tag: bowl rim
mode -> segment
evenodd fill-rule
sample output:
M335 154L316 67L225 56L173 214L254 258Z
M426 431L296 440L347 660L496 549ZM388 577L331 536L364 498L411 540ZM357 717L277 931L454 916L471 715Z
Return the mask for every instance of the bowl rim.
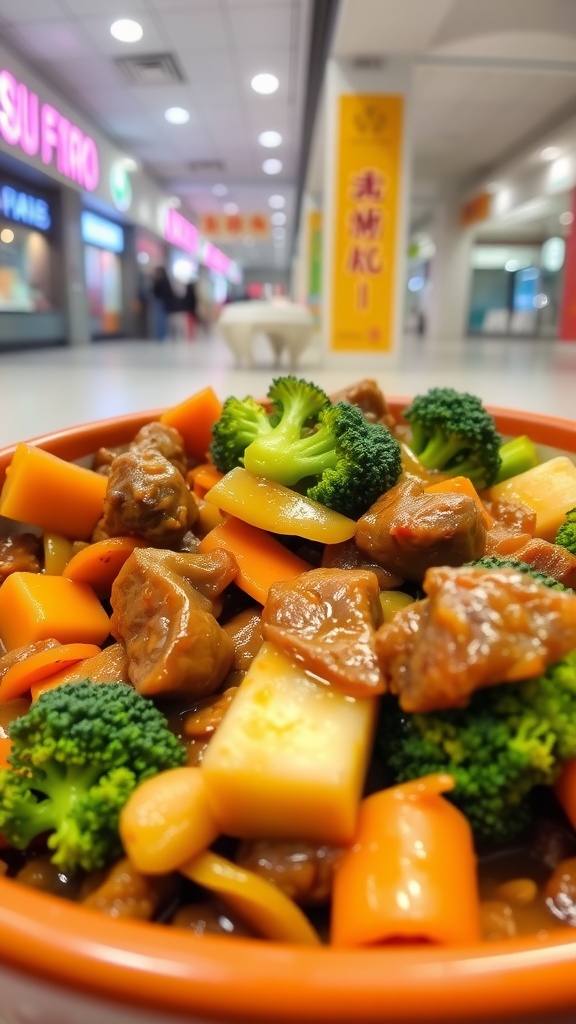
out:
M399 949L338 950L259 942L256 953L253 941L196 936L148 922L114 921L80 905L23 887L12 880L0 877L0 966L69 989L127 1004L221 1020L339 1022L466 1020L575 1007L573 971L576 960L576 934L569 928L550 933L548 940L528 937L456 948L418 947ZM35 437L28 442L67 459L81 458L100 446L127 443L139 427L162 414L160 409L105 419ZM488 406L502 434L528 433L536 443L576 453L576 422L557 417ZM0 483L15 448L12 444L0 450ZM398 416L411 399L389 398L390 410Z

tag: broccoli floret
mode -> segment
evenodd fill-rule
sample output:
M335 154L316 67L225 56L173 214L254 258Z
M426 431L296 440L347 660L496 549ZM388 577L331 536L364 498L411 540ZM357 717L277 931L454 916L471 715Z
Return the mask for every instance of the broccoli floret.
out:
M534 569L533 566L520 560L496 555L487 555L466 564L472 567L490 570L507 569L512 569L531 576L539 583L552 589L565 591L570 589L553 577Z
M485 409L480 399L470 394L449 388L432 388L427 393L416 397L403 413L411 428L410 445L419 460L425 468L439 470L451 476L462 475L468 477L480 489L490 486L496 479L501 463L499 451L502 441L492 417Z
M272 427L264 407L251 397L247 397L242 400L230 396L224 403L220 417L213 427L213 440L210 450L215 465L221 472L225 473L242 464L245 448L258 437L271 431Z
M563 547L571 553L576 555L576 507L566 513L564 520L559 528L555 538L555 543Z
M494 482L499 483L512 477L525 472L540 464L540 458L537 450L531 439L526 435L521 435L502 444L499 449L500 466Z
M504 684L477 691L467 708L429 714L405 714L392 697L385 700L379 730L379 749L395 780L402 781L445 770L454 776L457 785L451 797L466 815L478 839L501 840L517 834L529 823L530 813L527 798L534 786L553 784L564 762L576 756L576 650L547 670L544 674L518 684Z
M87 681L65 684L43 694L24 716L14 720L8 729L12 744L8 769L0 770L0 831L11 845L24 850L36 836L48 833L47 846L53 852L51 860L63 871L102 868L122 852L117 827L120 811L138 783L164 770L182 765L185 760L185 749L171 731L165 718L154 704L125 683L96 684Z
M345 402L332 404L324 393L314 385L290 376L274 381L269 392L273 407L271 418L273 429L250 444L244 453L244 467L252 473L300 490L312 499L355 519L365 512L376 499L396 483L402 470L400 445L385 426L368 422L358 407Z

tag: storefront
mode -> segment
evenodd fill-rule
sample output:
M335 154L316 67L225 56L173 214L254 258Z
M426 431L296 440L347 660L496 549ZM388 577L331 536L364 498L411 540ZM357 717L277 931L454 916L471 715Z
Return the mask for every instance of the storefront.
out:
M124 231L121 225L98 215L89 210L83 210L81 217L81 229L84 246L84 263L91 338L97 338L118 336L121 332L123 287L122 282L125 245Z
M58 271L60 221L58 195L57 191L19 178L11 168L3 169L4 162L0 160L0 345L12 344L14 337L25 342L60 343L64 341L65 333L61 282Z

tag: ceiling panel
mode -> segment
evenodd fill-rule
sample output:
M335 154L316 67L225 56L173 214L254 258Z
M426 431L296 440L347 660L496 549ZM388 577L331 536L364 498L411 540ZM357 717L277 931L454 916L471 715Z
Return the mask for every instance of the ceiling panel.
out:
M240 49L248 48L252 49L259 48L267 55L270 48L277 48L282 49L292 41L293 23L293 8L289 1L269 7L266 3L252 6L233 6L229 8L229 17L236 45Z
M19 0L15 2L11 0L0 0L0 17L4 17L12 23L35 21L62 20L65 15L59 0Z

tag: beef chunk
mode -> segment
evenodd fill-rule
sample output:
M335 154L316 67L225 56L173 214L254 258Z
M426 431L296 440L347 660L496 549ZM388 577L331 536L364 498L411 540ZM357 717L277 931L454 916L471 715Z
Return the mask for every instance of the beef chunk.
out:
M465 495L456 493L426 493L421 483L412 477L402 481L379 498L357 522L356 544L365 557L378 563L390 572L408 580L421 581L427 568L439 565L455 566L481 557L485 551L486 531L484 520L474 500Z
M262 635L302 664L304 668L353 697L383 693L384 685L374 645L375 629L382 621L377 577L369 571L317 569L303 574L292 581L272 585L262 616Z
M300 841L289 842L285 841L247 840L240 844L235 857L236 863L277 886L282 892L299 905L306 906L320 905L330 901L334 874L343 853L341 848L325 845L318 845Z
M576 556L561 546L539 538L532 538L514 551L513 557L528 564L537 571L554 578L568 588L576 589Z
M43 550L41 538L31 533L16 533L0 538L0 584L12 573L22 571L36 573L40 572L42 567Z
M237 572L236 560L224 550L205 554L180 554L148 548L135 549L113 584L111 599L112 608L111 633L126 647L129 679L136 689L145 696L178 696L184 694L200 699L214 693L222 683L231 665L233 654L232 642L216 620L212 603L232 580Z
M528 575L507 569L492 571L466 567L456 568L443 567L428 570L424 579L425 599L414 603L398 613L392 622L381 627L376 636L376 646L384 677L391 691L399 695L400 706L407 712L425 712L466 705L473 691L479 688L536 676L576 647L576 595L551 589L538 583Z
M384 423L391 431L395 425L395 420L390 411L385 396L374 379L364 379L358 382L330 395L331 401L335 403L340 402L348 402L359 407L368 421Z
M354 540L352 539L336 544L328 544L324 546L321 564L322 568L347 569L360 569L372 571L376 576L381 590L388 590L398 588L403 581L401 577L390 572L374 562L368 561L359 549Z
M187 470L187 460L185 452L184 441L179 431L172 427L159 421L152 421L140 429L129 446L129 450L153 451L162 455L185 477Z
M153 450L141 450L135 449L118 456L112 464L104 505L104 516L97 528L97 536L116 536L135 535L145 538L152 546L177 547L198 518L198 506L181 473L161 454Z

